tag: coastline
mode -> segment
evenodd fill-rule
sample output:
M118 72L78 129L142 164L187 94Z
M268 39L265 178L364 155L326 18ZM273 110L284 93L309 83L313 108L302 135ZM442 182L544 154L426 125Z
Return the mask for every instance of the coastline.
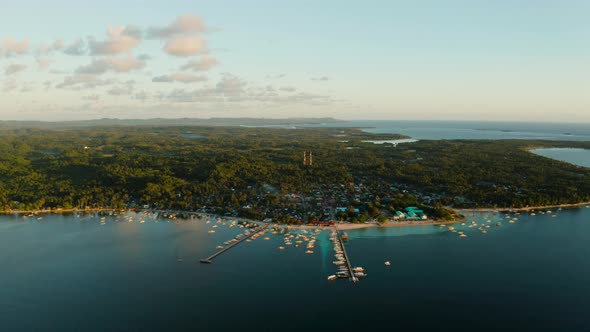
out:
M489 208L484 208L462 209L453 209L459 213L464 212L493 212L508 211L512 212L527 211L548 209L559 208L563 208L578 207L590 205L590 202L582 202L578 203L564 204L553 205L539 206L527 207L515 208L511 207Z
M64 213L85 212L90 212L123 211L128 211L132 209L125 209L103 208L81 209L74 208L72 209L54 209L32 210L0 210L0 214L37 214L41 213L45 214L49 213L58 214Z
M405 227L435 225L452 224L465 222L468 216L462 215L462 218L458 218L449 221L441 220L409 221L395 221L389 220L383 223L374 222L366 223L353 223L343 222L328 226L320 226L300 224L273 223L273 226L286 227L293 229L331 229L336 227L340 230L352 230L368 228L391 227ZM200 218L207 217L224 218L228 217L209 213L201 212L176 210L126 209L100 208L84 209L56 209L34 210L6 210L0 211L0 213L5 215L10 214L56 214L82 212L86 213L91 212L115 212L113 211L126 212L131 211L138 212L145 211L143 212L195 215ZM485 208L463 209L453 209L460 214L469 212L471 213L494 212L514 212L561 208L574 208L586 206L590 206L590 202L580 202L580 203L514 208L505 207L503 208ZM263 224L267 222L256 220L239 217L229 217L236 220L250 223Z

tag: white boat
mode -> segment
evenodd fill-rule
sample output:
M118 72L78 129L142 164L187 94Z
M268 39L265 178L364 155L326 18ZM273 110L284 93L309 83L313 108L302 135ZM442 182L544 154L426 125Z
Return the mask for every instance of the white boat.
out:
M337 279L338 277L335 275L331 275L327 277L328 281L332 281Z
M279 246L278 248L279 250L283 250L286 248L282 246Z
M356 272L353 274L357 277L365 277L368 275L362 272Z
M308 254L312 254L315 253L311 250L308 250L304 253Z
M211 230L209 231L207 232L211 234L215 233L215 230Z
M387 260L384 264L387 266L390 266L392 264L388 261Z
M364 268L360 267L354 267L353 270L355 272L364 272Z

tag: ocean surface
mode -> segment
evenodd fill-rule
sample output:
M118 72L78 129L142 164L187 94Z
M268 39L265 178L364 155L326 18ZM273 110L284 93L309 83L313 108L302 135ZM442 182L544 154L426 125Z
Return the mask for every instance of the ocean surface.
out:
M572 148L544 148L542 149L535 149L530 151L534 153L546 157L575 164L579 166L590 167L590 150L586 149Z
M364 127L366 132L383 133L396 133L405 135L415 139L534 139L584 141L590 140L590 123L552 123L496 122L452 121L386 121L349 121L307 126L312 127Z
M407 330L513 330L588 331L590 306L590 208L576 208L535 214L469 213L467 224L455 226L467 235L464 239L446 227L432 226L374 228L348 231L347 250L353 264L366 268L367 277L354 284L345 279L327 281L327 276L336 273L329 230L318 234L313 254L305 254L305 246L284 245L284 234L266 234L251 242L243 242L215 259L211 265L200 264L199 260L215 252L217 247L246 229L230 226L232 220L174 220L133 213L122 216L108 216L102 221L98 215L50 215L27 217L12 215L0 217L0 282L2 286L0 331L223 331L248 327L260 331L296 331L313 328L329 330L389 326Z

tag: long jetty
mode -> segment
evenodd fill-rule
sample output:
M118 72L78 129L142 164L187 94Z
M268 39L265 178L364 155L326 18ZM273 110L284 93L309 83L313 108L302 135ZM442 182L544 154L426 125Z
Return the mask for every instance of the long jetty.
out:
M354 275L354 272L352 266L348 257L344 243L344 242L341 237L340 231L339 231L337 226L335 226L336 231L338 240L339 240L343 253L345 261L345 264L348 270L349 274L349 280L353 282L356 282L360 280Z
M204 259L201 259L200 262L206 264L211 264L214 258L220 255L239 244L257 234L267 229L270 225L270 223L266 223L265 225L257 227L257 228L241 239L233 243L222 249L210 256Z

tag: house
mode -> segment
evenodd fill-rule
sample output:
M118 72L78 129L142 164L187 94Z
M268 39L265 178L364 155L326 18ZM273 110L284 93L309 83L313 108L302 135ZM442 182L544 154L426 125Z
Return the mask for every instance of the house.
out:
M426 214L421 210L416 207L411 206L406 208L407 213L408 217L408 220L426 220L427 218Z

